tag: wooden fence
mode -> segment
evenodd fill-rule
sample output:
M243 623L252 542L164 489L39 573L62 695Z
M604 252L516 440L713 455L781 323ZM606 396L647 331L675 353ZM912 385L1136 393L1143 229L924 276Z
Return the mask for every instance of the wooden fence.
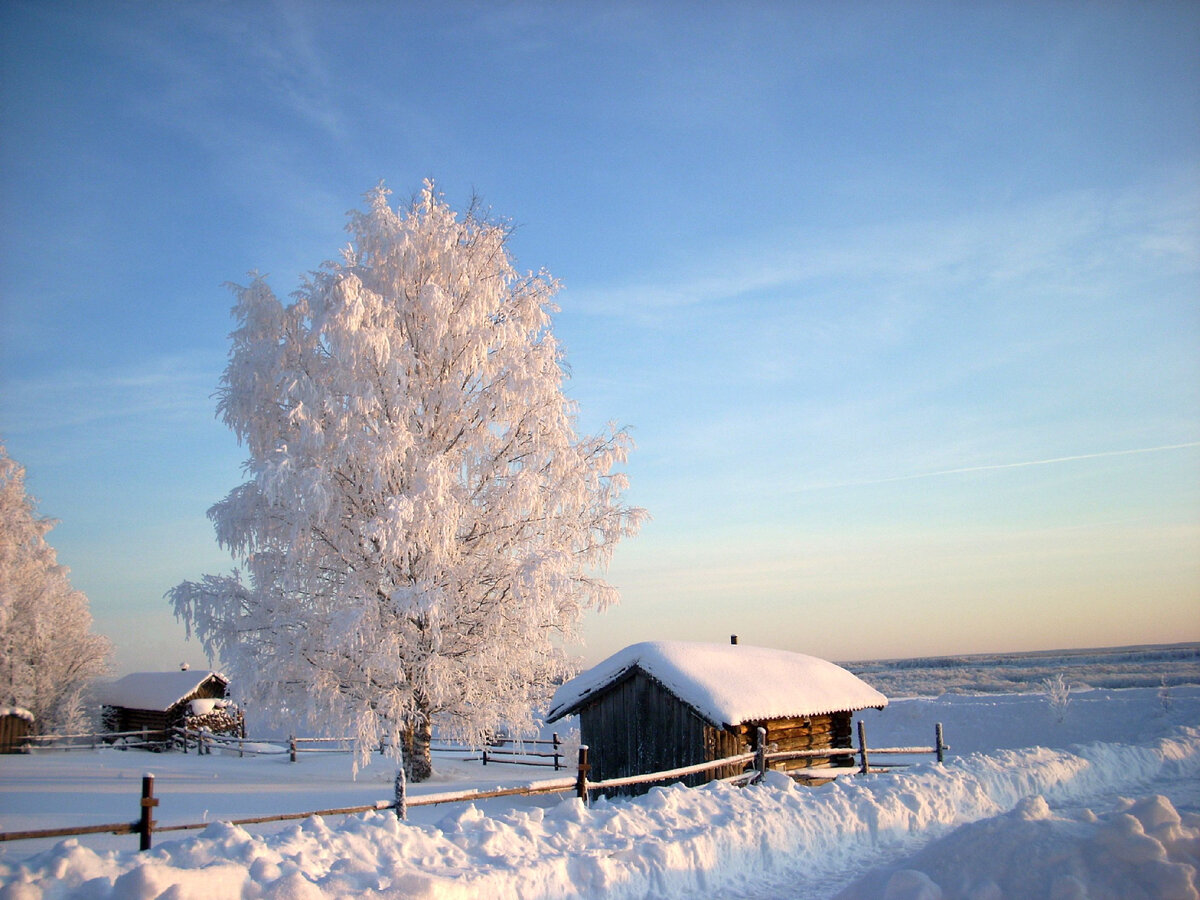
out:
M404 769L400 768L395 779L393 799L366 805L263 816L230 820L227 824L238 826L305 819L314 816L347 815L373 811L394 810L397 818L405 820L409 808L455 802L475 801L507 796L525 796L573 792L586 804L592 791L677 780L693 774L720 769L729 766L754 764L747 771L727 780L733 782L758 782L773 762L808 757L826 758L859 756L859 767L824 767L790 773L796 778L833 778L843 774L890 771L891 767L873 767L869 758L879 755L911 755L934 754L939 764L943 762L946 749L941 722L935 726L935 745L892 748L868 748L863 722L858 721L859 747L788 751L771 751L765 740L766 730L759 727L755 751L665 771L594 781L589 780L588 745L580 745L575 777L540 781L517 787L408 795ZM211 822L159 825L152 816L160 801L154 794L154 775L145 774L142 781L138 821L67 828L0 833L0 842L104 833L139 835L139 850L151 850L154 833L207 829Z
M501 744L494 744L483 747L481 751L481 763L486 766L489 762L521 765L553 767L557 771L564 767L562 750L563 746L558 734L554 733L550 740L538 739L513 742L509 748ZM528 746L547 746L553 749L549 752L524 749Z
M22 750L56 751L93 750L109 744L122 748L162 749L172 745L185 753L210 754L214 748L228 752L236 751L238 756L288 754L291 762L297 762L301 753L352 753L354 739L347 737L322 738L289 736L287 741L216 734L206 730L174 728L166 731L141 730L137 731L25 736L20 741ZM432 746L435 752L472 754L461 757L461 761L481 761L485 766L491 763L553 767L556 771L566 767L563 742L555 732L551 739L505 740L479 748L445 742ZM525 747L550 747L551 751L529 750ZM263 750L264 746L276 749Z
M296 763L300 755L306 753L347 753L353 751L353 738L308 738L289 736L286 746L274 741L256 741L250 738L233 737L217 735L204 731L176 729L175 733L185 753L194 747L199 754L210 753L214 747L229 751L237 750L239 756L264 754L258 747L265 745L280 748L276 751L265 751L272 753L287 753L291 762ZM440 753L465 753L470 755L459 757L460 761L481 761L485 766L491 763L553 767L556 771L565 767L564 743L555 732L550 739L508 741L476 748L463 744L451 744L444 742L432 746L430 750ZM540 746L552 748L549 752L525 748ZM379 752L383 753L386 748L380 745Z
M25 736L21 742L21 751L36 750L66 751L79 750L92 750L104 745L114 745L123 748L135 748L160 747L167 737L164 732L145 729L132 731L93 733L34 735Z

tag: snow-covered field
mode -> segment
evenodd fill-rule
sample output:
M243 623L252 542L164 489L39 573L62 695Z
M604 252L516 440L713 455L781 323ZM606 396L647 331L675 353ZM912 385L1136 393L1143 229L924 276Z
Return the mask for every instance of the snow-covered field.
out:
M569 795L416 808L403 824L390 811L242 828L219 824L221 819L363 804L391 798L392 766L375 760L352 780L348 756L312 754L291 765L285 755L251 758L103 751L0 757L0 831L134 820L142 772L154 771L160 824L214 821L205 831L156 836L154 851L136 853L136 836L91 835L77 840L0 843L0 898L314 898L327 897L468 898L886 898L890 900L1033 898L1196 898L1200 863L1200 687L1186 684L1195 662L1182 661L1170 688L1076 688L1066 709L1055 708L1039 693L955 693L895 700L886 710L862 715L872 746L929 744L939 720L953 751L942 768L926 760L895 774L857 776L819 787L797 787L781 775L755 787L656 788L637 800L595 801L589 809ZM488 765L440 756L437 778L412 792L523 783L554 775L550 770Z

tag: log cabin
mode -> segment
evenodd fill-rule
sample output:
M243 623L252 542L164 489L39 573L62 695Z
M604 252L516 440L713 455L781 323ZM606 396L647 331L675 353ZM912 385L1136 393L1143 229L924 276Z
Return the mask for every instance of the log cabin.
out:
M99 690L105 725L110 732L148 731L152 740L166 742L170 739L170 729L187 725L198 705L208 712L212 707L211 703L193 703L193 701L224 701L228 692L228 679L218 672L183 669L177 671L131 673Z
M795 774L820 767L853 765L851 717L856 710L885 707L888 699L857 677L831 662L798 653L736 644L725 645L668 641L633 644L559 687L546 718L552 722L573 714L579 715L581 742L589 747L590 781L663 771L737 755L754 749L758 726L765 727L767 744L778 750L846 749L846 753L781 762L777 767ZM742 765L687 776L682 782L691 785L739 774ZM633 794L646 792L648 785L635 785L609 793Z
M35 718L31 712L22 707L0 707L0 753L16 753L27 752L26 739L34 730Z

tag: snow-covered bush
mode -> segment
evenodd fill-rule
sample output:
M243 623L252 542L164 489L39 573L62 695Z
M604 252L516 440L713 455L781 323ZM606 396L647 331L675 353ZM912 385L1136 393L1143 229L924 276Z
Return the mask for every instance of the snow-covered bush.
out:
M1161 678L1160 687L1157 695L1161 707L1165 715L1170 712L1174 704L1174 699L1172 694L1170 685L1165 676Z
M1061 672L1043 680L1043 692L1049 705L1055 714L1058 722L1063 722L1070 703L1071 686Z

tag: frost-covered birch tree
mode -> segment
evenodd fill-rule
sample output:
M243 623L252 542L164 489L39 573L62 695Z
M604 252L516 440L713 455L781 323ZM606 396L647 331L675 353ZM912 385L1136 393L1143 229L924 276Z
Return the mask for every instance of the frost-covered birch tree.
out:
M24 467L8 457L4 444L0 444L0 706L16 706L33 712L38 732L81 729L87 714L81 703L92 680L106 672L111 645L107 638L93 633L87 597L71 585L67 568L58 564L55 549L44 539L55 521L36 515L35 502L26 492Z
M420 780L431 772L429 744L433 724L449 737L479 743L500 726L528 732L535 710L570 666L563 646L575 636L583 611L614 603L617 593L601 574L620 538L635 533L645 513L622 502L628 435L613 428L594 436L577 436L573 405L563 396L563 356L550 328L556 282L545 273L519 274L506 248L508 229L471 211L458 216L428 182L407 210L392 210L382 185L367 195L367 210L350 214L351 242L338 262L325 263L284 305L259 276L235 290L237 327L219 393L218 414L248 449L247 480L209 511L220 543L240 561L241 571L181 584L168 593L178 615L221 663L252 708L303 714L310 728L355 734L361 754L380 745L405 749L410 777Z

